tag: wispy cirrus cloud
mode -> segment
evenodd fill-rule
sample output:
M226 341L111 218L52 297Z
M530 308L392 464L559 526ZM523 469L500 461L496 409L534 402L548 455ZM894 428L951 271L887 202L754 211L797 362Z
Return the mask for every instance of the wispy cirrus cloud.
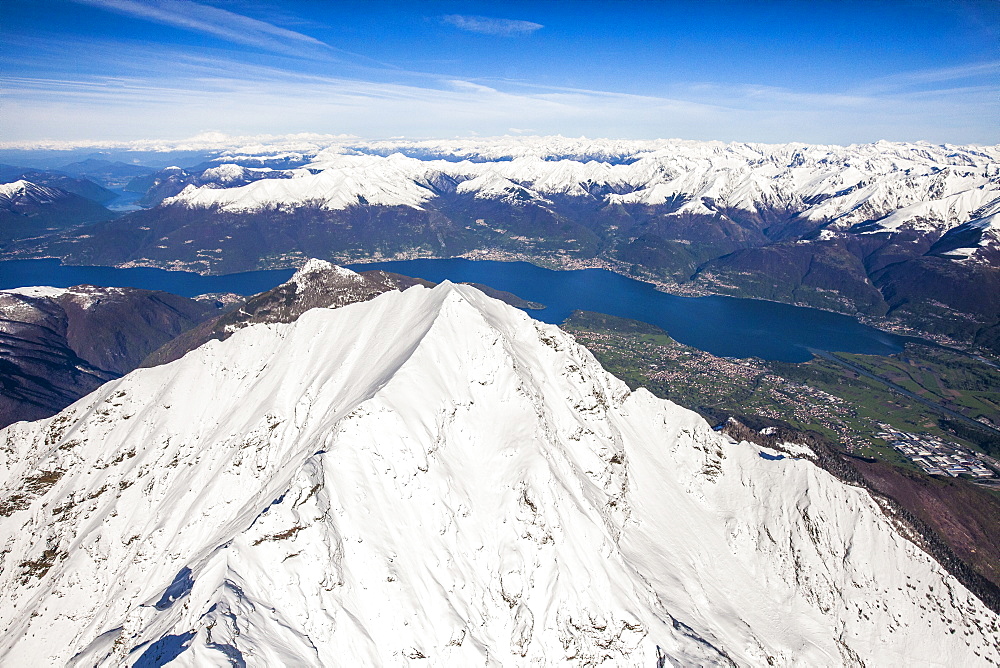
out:
M433 77L424 73L393 72L361 67L339 67L333 75L324 62L275 57L251 63L221 47L142 44L88 39L77 45L64 40L45 42L31 36L12 36L5 59L12 73L0 76L5 141L94 139L125 140L167 136L188 137L210 129L241 135L308 131L334 135L348 133L362 137L488 135L524 132L633 138L666 137L776 142L849 143L887 139L990 144L998 142L997 127L982 120L998 117L997 87L959 80L962 72L985 73L977 64L921 76L946 83L882 90L813 90L749 84L679 82L650 95L491 78ZM84 47L95 72L88 75L76 71L75 55ZM116 66L125 52L130 54L127 68Z
M544 27L542 24L529 21L498 18L470 15L461 15L453 14L440 17L446 23L462 30L484 34L506 36L517 36L528 35Z
M958 81L981 78L985 78L994 85L1000 73L1000 61L990 61L965 64L951 67L926 69L904 72L876 79L869 82L862 88L867 91L890 91L945 82Z
M75 2L153 22L206 34L234 43L291 55L314 55L318 53L330 53L335 50L323 42L310 36L256 19L215 7L187 0L72 0Z
M918 138L959 143L995 141L995 131L971 134L976 119L996 113L996 101L983 91L966 94L960 111L946 99L926 98L923 93L882 97L819 95L779 89L703 86L669 97L631 95L611 92L512 85L498 80L490 85L453 79L410 84L386 83L313 75L301 75L238 63L216 62L217 71L209 72L208 63L174 61L176 80L124 78L85 81L9 78L2 87L8 121L5 134L9 140L102 138L127 140L160 136L190 136L211 128L233 134L312 132L377 137L403 134L412 137L503 134L527 127L539 133L641 138L677 136L700 139L768 141L810 140L816 144Z

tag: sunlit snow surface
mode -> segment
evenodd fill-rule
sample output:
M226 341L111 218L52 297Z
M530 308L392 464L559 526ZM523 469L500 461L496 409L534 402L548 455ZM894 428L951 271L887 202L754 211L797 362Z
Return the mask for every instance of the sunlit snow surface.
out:
M849 146L704 142L673 140L638 142L532 137L441 141L340 141L296 156L306 167L280 172L286 178L266 178L243 183L250 172L279 171L245 168L228 160L250 165L285 155L279 146L231 151L216 160L220 164L204 172L197 182L163 203L238 212L316 207L332 210L361 206L432 208L444 193L504 201L519 206L529 201L545 208L557 197L596 199L601 205L667 206L666 216L755 214L761 211L782 211L821 226L825 241L855 231L864 233L901 232L940 234L1000 211L1000 146L957 146L883 141ZM995 229L985 229L983 239L991 245L1000 241ZM976 259L979 251L973 246L964 255Z
M55 189L33 183L22 179L9 183L0 183L0 205L15 202L29 201L38 204L45 204L50 203L65 196L65 193Z
M82 665L256 666L471 665L752 665L972 665L999 660L997 616L892 527L866 492L839 482L804 458L763 458L755 445L731 443L695 414L617 381L566 334L467 287L444 283L433 289L418 287L334 310L312 309L291 325L253 325L165 366L137 371L102 388L53 418L0 431L0 560L0 665Z

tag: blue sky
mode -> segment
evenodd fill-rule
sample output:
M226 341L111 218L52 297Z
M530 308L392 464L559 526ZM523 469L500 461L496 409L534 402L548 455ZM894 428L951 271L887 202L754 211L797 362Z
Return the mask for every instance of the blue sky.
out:
M400 2L316 0L5 0L0 59L0 142L181 138L209 131L243 135L313 132L376 138L526 134L634 138L669 137L771 142L852 143L879 139L991 144L1000 142L1000 0L820 2L637 2L552 0L547 2Z

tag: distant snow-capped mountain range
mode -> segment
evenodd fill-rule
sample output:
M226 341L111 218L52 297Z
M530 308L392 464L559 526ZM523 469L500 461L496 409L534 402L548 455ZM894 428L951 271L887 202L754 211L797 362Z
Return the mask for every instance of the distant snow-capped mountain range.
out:
M553 195L591 199L605 205L672 205L669 215L698 214L727 216L733 209L749 213L778 209L816 222L829 236L865 223L868 232L906 229L941 233L965 223L985 220L986 240L995 241L996 228L990 217L1000 211L1000 147L964 147L882 142L847 147L798 145L726 144L715 142L589 142L541 139L484 144L476 142L381 142L334 146L309 155L235 153L215 159L218 164L200 173L198 185L190 184L163 203L237 211L255 211L271 207L319 206L331 210L360 205L424 207L446 192L468 193L478 198L536 202L544 206ZM287 170L251 166L289 156L303 163L299 168Z

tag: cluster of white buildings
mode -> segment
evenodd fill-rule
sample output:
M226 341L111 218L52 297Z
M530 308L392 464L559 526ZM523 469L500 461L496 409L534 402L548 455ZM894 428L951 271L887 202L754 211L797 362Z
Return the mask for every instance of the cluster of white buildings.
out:
M993 478L997 475L983 464L982 460L970 450L928 435L916 435L900 431L886 424L880 423L882 431L877 434L895 449L908 458L930 475L945 475L955 477L963 474L978 478Z

